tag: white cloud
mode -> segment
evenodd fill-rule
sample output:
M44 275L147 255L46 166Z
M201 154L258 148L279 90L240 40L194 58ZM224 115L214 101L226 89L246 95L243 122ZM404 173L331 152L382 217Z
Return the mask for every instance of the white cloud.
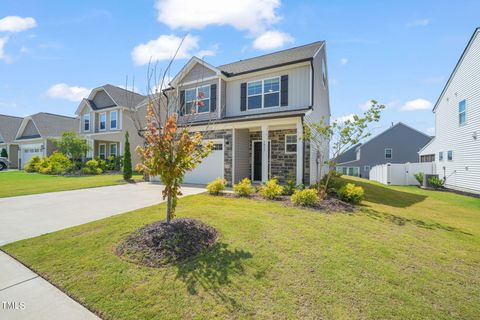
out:
M0 31L11 32L19 32L33 28L37 26L36 20L34 18L28 17L24 18L17 16L7 16L1 19L0 20Z
M262 32L281 19L275 11L280 7L280 0L247 0L237 1L215 0L157 0L155 6L158 12L157 20L173 29L201 29L209 25L229 25L239 30L245 30L255 34Z
M265 32L261 34L254 40L253 47L260 50L267 50L274 49L282 47L288 43L293 43L294 39L290 34L278 31L279 30L271 30Z
M420 98L414 100L408 101L403 105L400 108L401 111L409 111L422 110L431 109L434 105L429 101L425 99Z
M372 104L371 101L371 99L368 100L364 103L357 106L363 111L365 111L369 110Z
M51 98L58 99L63 99L75 102L81 101L81 100L89 95L91 90L87 88L83 87L73 86L69 86L64 83L60 83L52 86L47 90L46 95Z
M8 41L8 37L4 37L0 38L0 60L2 60L7 63L8 63L11 61L9 57L5 54L5 52L4 48L6 44Z
M343 58L341 59L340 60L340 64L342 65L346 65L349 61L347 58Z
M355 116L354 114L350 114L348 115L342 116L334 119L333 122L342 123L343 123L348 120L349 120L353 121L353 117Z
M22 46L20 50L20 54L21 53L25 54L29 52L29 50L26 46Z
M152 62L172 59L180 45L182 40L182 38L172 35L162 35L155 40L152 40L144 44L140 44L134 48L131 54L133 60L136 65L143 65L148 64L151 60ZM183 59L191 57L193 55L192 50L198 49L198 37L187 35L184 40L176 56L177 59Z
M407 23L407 26L410 27L427 26L430 22L430 20L428 19L419 19L417 20L411 21Z

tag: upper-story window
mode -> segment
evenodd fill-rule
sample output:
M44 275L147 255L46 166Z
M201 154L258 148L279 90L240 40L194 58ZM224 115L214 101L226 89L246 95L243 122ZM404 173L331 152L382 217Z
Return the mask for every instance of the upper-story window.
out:
M452 161L453 159L453 151L451 150L450 149L447 153L447 159L448 161Z
M390 159L392 158L393 150L390 148L386 148L384 152L385 156L386 159Z
M118 112L116 111L111 111L110 114L110 129L117 129L118 117Z
M186 113L201 113L210 112L210 85L209 85L199 87L185 90L185 97Z
M90 131L90 114L88 113L83 115L83 127L84 131Z
M438 156L439 160L439 161L443 161L443 151L440 151L439 154L439 158Z
M464 125L466 121L466 100L463 100L459 102L459 125Z
M100 114L99 123L99 130L103 131L106 130L106 113L104 112Z
M278 77L250 82L247 85L247 107L249 110L254 109L276 107L280 107L280 78Z

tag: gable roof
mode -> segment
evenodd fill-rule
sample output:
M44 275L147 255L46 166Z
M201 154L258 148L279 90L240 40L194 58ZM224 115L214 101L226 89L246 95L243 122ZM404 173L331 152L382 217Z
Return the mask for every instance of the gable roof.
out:
M290 64L311 60L324 44L324 41L319 41L312 43L284 50L239 61L219 66L218 68L227 76L233 76L280 66Z
M435 112L436 109L444 95L449 85L457 71L472 44L475 39L480 33L480 27L477 27L473 33L459 60L458 61L447 82L435 104L435 105L432 111Z
M106 91L106 92L118 106L129 107L133 107L140 103L140 102L146 97L138 93L109 84L107 84L100 87Z
M166 83L162 85L166 86L171 84L175 85L187 75L193 68L196 64L199 64L209 69L218 74L220 74L221 70L208 63L201 59L195 56L193 56L182 68L168 84Z
M20 127L16 135L17 139L22 136L23 131L30 120L32 121L39 133L41 137L45 138L50 137L58 137L62 135L66 131L73 131L77 132L79 124L78 119L71 117L55 114L42 112L24 118Z
M16 134L21 124L23 119L19 117L4 115L0 115L0 142L9 143L15 140Z

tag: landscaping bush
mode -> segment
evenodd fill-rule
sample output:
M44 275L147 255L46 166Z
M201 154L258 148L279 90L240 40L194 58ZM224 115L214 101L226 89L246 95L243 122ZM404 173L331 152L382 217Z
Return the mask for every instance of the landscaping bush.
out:
M423 183L424 178L424 174L423 172L420 172L415 174L414 175L415 178L421 186Z
M226 187L227 182L225 179L221 178L218 178L208 184L207 187L207 191L212 195L218 195L227 188Z
M133 172L132 171L132 165L130 149L129 136L128 130L125 134L125 149L123 161L123 174L124 180L130 180L132 177Z
M1 149L0 157L8 158L8 153L6 149L4 148Z
M106 168L104 168L108 171L117 171L117 172L121 171L123 162L123 157L121 156L109 156L106 161Z
M36 172L38 171L37 167L41 159L39 156L34 156L25 164L24 169L27 172Z
M259 192L260 194L263 198L272 200L283 194L284 190L284 188L278 184L278 180L275 178L271 178L273 179L268 180L266 184L261 186L260 185Z
M55 152L50 156L41 158L37 156L31 158L29 162L28 161L24 168L26 172L38 172L43 174L60 175L69 172L74 169L74 164L67 156L60 152Z
M433 177L428 180L429 185L435 189L438 189L443 188L444 184L444 181L441 179L437 177Z
M252 187L251 180L247 178L244 178L242 181L237 184L234 184L233 187L233 191L238 195L242 197L247 197L254 193L255 191L256 190Z
M314 206L319 201L319 197L317 193L317 190L313 189L305 189L303 190L296 190L292 196L291 195L291 200L295 205L304 206Z
M295 192L296 188L296 184L294 179L287 179L285 182L284 191L284 195L291 195Z
M96 159L92 159L92 160L87 161L81 171L82 174L91 175L98 175L103 173L103 171L100 167L100 163Z
M361 187L351 183L348 183L339 189L338 194L341 200L354 204L360 204L361 202L364 198L364 189Z

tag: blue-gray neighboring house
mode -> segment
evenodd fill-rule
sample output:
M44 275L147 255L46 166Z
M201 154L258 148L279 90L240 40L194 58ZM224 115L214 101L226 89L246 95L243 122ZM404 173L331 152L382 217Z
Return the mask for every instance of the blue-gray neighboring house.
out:
M369 178L369 173L371 168L376 165L391 163L412 163L419 162L419 157L418 152L433 138L400 122L364 143L360 143L347 150L337 158L337 171L347 175Z

